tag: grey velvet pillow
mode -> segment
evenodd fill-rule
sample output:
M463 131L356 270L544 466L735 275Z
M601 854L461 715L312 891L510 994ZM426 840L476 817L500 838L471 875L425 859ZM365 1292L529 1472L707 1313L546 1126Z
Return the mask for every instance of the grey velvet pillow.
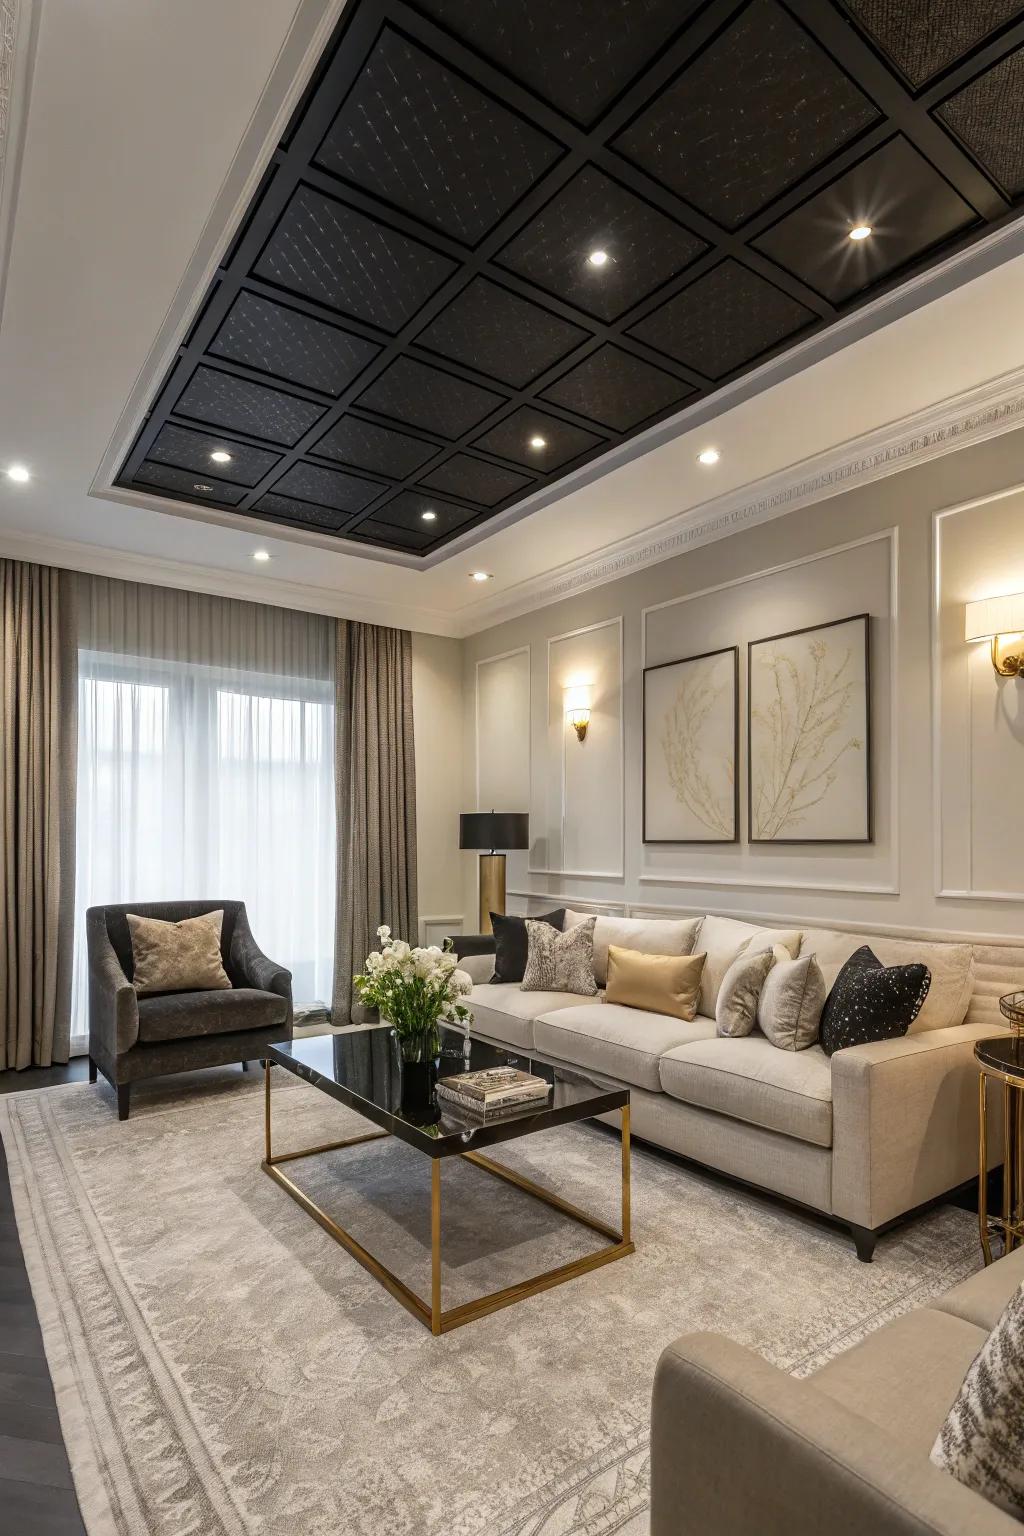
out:
M930 1453L931 1461L994 1505L1020 1520L1024 1520L1024 1415L1020 1409L1024 1398L1024 1285L1015 1292L992 1333L968 1371Z
M757 1022L758 1001L773 963L773 954L770 949L751 954L742 953L730 966L721 983L716 1004L716 1034L725 1037L741 1037L751 1034Z
M771 1043L779 1048L794 1051L808 1048L816 1042L827 993L824 976L813 954L796 959L777 962L769 972L758 1001L757 1022Z
M558 991L587 996L594 996L598 990L593 967L593 938L596 918L592 917L564 932L560 932L544 921L526 919L528 950L526 967L521 986L522 991Z

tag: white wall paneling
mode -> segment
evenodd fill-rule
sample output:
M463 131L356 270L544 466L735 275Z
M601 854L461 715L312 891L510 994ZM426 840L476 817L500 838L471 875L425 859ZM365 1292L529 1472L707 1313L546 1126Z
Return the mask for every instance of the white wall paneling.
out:
M420 930L419 941L422 946L441 945L444 938L449 935L461 934L464 930L464 920L462 915L421 916L419 924Z
M547 675L543 719L534 756L530 874L551 877L621 880L624 876L623 624L621 615L548 638ZM585 742L580 743L565 716L565 688L583 682L592 690L591 717Z
M932 703L932 749L935 893L940 899L1024 903L1024 796L1021 791L1024 762L1024 683L995 674L987 644L966 644L964 637L965 604L975 598L1024 591L1024 548L1018 538L1009 539L1006 532L1024 518L1024 488L1017 486L999 494L941 511L933 518L931 649Z
M898 532L889 529L643 609L642 617L643 666L736 644L740 646L740 699L741 745L739 763L743 841L738 845L719 844L643 846L639 884L757 889L890 896L899 892L898 779L898 689L897 624ZM870 845L751 845L746 841L747 641L825 622L859 612L871 613L873 762L875 841Z
M478 660L475 670L475 723L476 805L478 810L531 811L532 709L531 670L531 647L527 645ZM513 851L508 854L508 876L511 881L522 880L528 862L528 853Z

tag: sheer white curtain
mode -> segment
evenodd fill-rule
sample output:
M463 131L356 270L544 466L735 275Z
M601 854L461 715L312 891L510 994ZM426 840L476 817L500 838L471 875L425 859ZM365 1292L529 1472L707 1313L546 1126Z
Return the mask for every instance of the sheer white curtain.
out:
M333 967L335 868L333 620L276 608L94 577L81 577L79 591L79 712L76 924L72 1033L78 1043L87 1033L88 986L83 923L87 906L109 902L218 897L244 899L258 944L292 971L295 1000L330 999Z

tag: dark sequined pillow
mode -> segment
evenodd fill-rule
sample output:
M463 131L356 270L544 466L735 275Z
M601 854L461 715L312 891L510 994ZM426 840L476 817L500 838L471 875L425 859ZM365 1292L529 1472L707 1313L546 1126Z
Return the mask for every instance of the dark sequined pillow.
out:
M842 968L827 998L821 1018L820 1043L826 1055L830 1056L839 1050L861 1044L904 1036L917 1016L927 996L931 980L930 970L922 963L884 967L866 944L856 951Z

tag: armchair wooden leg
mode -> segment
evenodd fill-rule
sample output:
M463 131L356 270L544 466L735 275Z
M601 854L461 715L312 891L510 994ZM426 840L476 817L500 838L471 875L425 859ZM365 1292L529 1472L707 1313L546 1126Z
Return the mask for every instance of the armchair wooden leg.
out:
M126 1121L129 1117L131 1084L122 1084L117 1086L118 1117L120 1121Z
M90 1055L88 1063L88 1080L91 1085L97 1083L98 1069L96 1064Z

